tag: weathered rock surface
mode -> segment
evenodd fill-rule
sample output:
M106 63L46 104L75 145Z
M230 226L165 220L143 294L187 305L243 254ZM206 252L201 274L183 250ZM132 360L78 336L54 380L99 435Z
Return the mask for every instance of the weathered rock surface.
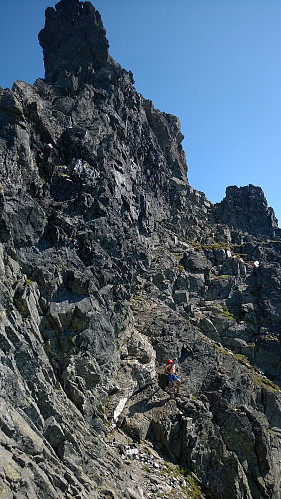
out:
M39 41L43 49L45 69L46 72L45 77L46 81L65 85L69 77L74 84L90 82L95 71L106 65L108 58L108 42L105 35L105 30L99 13L90 2L79 2L79 0L61 0L55 7L46 9L46 21L44 29L39 34Z
M280 231L278 228L278 223L272 208L268 207L262 188L251 185L242 187L232 186L227 187L225 197L221 202L214 205L214 212L216 221L220 223L225 223L233 227L257 236L274 237L276 231L280 236Z
M0 498L99 498L188 497L281 499L280 481L281 397L280 339L281 309L281 239L276 220L259 187L228 188L226 198L215 206L188 184L185 156L181 146L182 136L178 118L158 111L134 89L132 75L120 67L108 54L108 45L100 15L89 2L61 0L54 9L47 9L45 28L38 34L44 53L46 77L30 85L17 80L12 89L0 90L0 277ZM170 356L179 358L179 375L183 382L180 398L169 398L163 366Z

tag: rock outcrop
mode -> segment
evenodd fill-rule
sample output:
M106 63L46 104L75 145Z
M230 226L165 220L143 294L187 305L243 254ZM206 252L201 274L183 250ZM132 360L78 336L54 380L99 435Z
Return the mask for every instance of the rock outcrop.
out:
M281 289L281 237L273 211L268 208L260 187L228 188L226 199L214 206L188 183L179 119L159 111L133 88L133 75L120 67L108 54L108 45L100 15L89 2L61 0L54 9L46 9L46 24L39 37L44 53L46 76L31 85L17 81L11 90L0 89L0 277L0 498L88 498L199 497L243 499L280 499L281 381L280 357ZM163 366L170 356L177 356L182 387L180 398L169 398Z
M268 207L262 188L251 185L243 187L229 186L226 190L226 196L221 202L214 205L214 212L216 221L220 223L224 223L248 233L258 236L273 237L278 230L278 222L275 216L272 208Z
M43 49L45 70L45 80L49 83L59 83L64 86L69 78L75 84L79 84L91 81L95 71L106 65L108 61L108 43L100 15L90 2L79 2L79 0L61 0L55 7L46 9L46 21L44 29L39 34L39 41Z

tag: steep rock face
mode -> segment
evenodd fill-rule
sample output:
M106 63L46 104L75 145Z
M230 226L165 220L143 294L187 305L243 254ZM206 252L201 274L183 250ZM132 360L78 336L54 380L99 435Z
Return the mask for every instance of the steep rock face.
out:
M226 196L221 202L214 205L214 213L216 221L220 223L225 223L231 226L253 235L273 237L276 229L278 228L278 224L272 208L268 207L262 188L251 185L242 187L230 186L226 188Z
M132 76L108 56L107 42L99 14L89 2L63 0L53 9L47 9L45 29L39 35L44 52L46 77L31 86L21 82L0 93L0 161L1 165L0 232L0 354L1 362L0 489L3 497L42 497L141 498L162 495L228 498L280 498L280 327L281 245L274 217L264 216L260 230L255 218L255 201L267 214L262 193L255 187L249 226L238 217L235 203L228 203L225 213L188 185L179 119L161 112L134 90ZM179 357L182 399L169 399L162 365L170 355ZM240 204L246 203L248 189L241 191ZM194 481L201 483L201 493Z
M44 29L39 34L39 41L43 49L45 69L46 72L45 77L47 82L60 82L63 86L69 77L78 82L89 80L90 82L94 71L99 69L107 63L108 59L108 44L100 15L95 9L90 2L79 2L79 0L61 0L55 7L46 9L46 21Z

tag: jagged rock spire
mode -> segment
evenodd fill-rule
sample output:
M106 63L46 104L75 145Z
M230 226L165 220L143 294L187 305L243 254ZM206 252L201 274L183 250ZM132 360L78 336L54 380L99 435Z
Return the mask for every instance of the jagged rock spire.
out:
M66 76L73 75L83 79L89 74L101 68L108 61L108 43L105 30L99 13L90 2L79 2L79 0L62 0L53 8L50 7L46 9L46 14L45 27L40 32L38 36L40 44L43 49L46 81L53 83L63 80Z
M267 236L272 237L279 225L272 208L268 206L265 196L261 188L251 184L243 187L231 186L227 187L225 198L214 206L214 211L217 223L224 223L254 235L259 236Z

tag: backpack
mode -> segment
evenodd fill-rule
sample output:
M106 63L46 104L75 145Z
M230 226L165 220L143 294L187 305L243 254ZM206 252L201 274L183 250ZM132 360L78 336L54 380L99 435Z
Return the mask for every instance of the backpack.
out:
M166 362L165 369L164 367L164 372L167 374L169 374L170 369L169 368L170 364L171 364L174 362L170 359L169 358Z

